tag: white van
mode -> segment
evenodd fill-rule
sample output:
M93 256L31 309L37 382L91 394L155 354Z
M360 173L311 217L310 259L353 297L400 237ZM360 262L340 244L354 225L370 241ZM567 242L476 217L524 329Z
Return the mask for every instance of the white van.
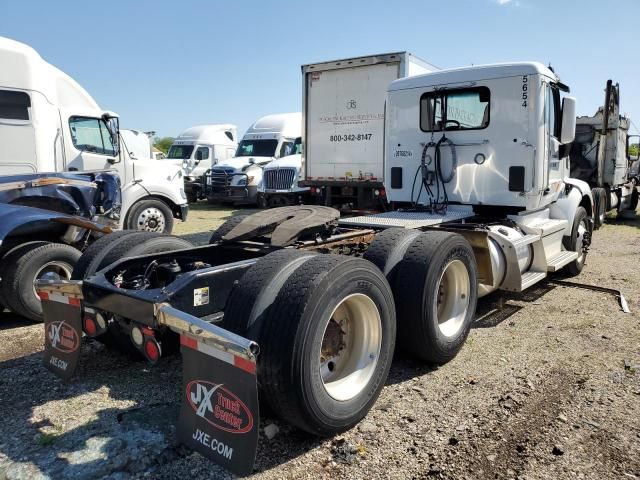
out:
M258 196L258 189L263 177L263 167L276 159L294 154L296 141L299 145L302 131L302 117L300 112L268 115L257 120L247 131L239 144L234 157L220 162L212 168L210 174L206 176L206 196L210 203L256 204Z
M188 210L181 169L169 163L163 164L151 159L150 153L142 158L135 154L131 155L126 147L127 137L134 134L119 132L117 114L101 109L92 97L75 80L42 59L36 51L26 45L0 36L0 155L0 175L41 172L116 170L122 181L122 206L120 222L122 228L167 232L172 230L174 217L185 220Z
M237 147L237 126L230 124L210 124L191 127L183 132L176 138L167 155L166 159L180 162L184 175L185 189L189 202L194 202L203 197L201 180L204 173L217 163L233 157Z

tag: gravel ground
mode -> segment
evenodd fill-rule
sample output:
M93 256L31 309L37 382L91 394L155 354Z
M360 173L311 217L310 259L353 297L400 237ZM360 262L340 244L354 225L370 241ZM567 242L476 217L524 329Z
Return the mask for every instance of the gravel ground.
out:
M328 439L314 439L263 414L261 428L274 424L280 431L270 440L261 433L255 479L296 478L467 478L471 479L508 478L640 478L640 220L610 223L597 232L584 271L575 281L622 289L633 313L623 314L614 296L582 289L564 287L548 282L522 295L493 295L480 301L474 329L461 353L448 364L437 369L396 355L388 382L372 411L361 424L340 436ZM225 471L175 443L173 422L177 416L181 369L180 356L164 359L155 368L108 350L94 342L86 342L76 380L64 385L41 367L42 327L4 312L0 324L0 479L63 478L227 478ZM203 244L208 238L208 232L229 216L251 211L212 210L204 206L192 210L189 222L177 226L176 233Z

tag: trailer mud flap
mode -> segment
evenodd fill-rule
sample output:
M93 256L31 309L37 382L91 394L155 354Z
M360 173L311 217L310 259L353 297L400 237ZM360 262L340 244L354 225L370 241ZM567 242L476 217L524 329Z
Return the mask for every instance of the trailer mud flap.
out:
M255 361L247 359L198 341L193 337L183 334L181 338L181 348L183 359L183 379L180 414L177 431L179 441L237 475L244 476L252 473L258 442L259 415Z
M43 309L45 336L45 348L43 360L45 367L66 381L72 377L77 367L81 349L82 331L82 322L80 300L73 297L39 291Z

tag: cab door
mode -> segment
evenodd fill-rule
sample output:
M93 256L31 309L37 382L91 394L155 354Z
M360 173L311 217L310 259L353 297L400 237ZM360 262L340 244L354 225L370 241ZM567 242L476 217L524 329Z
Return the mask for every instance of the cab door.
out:
M80 116L70 116L69 121L69 133L66 169L74 171L113 169L118 160L118 154L117 141L110 132L105 121L99 118Z
M560 94L558 88L553 85L548 84L546 88L545 97L545 136L547 144L547 167L545 187L551 187L554 183L563 181L563 170L561 167L561 162L560 153L561 149L560 136Z

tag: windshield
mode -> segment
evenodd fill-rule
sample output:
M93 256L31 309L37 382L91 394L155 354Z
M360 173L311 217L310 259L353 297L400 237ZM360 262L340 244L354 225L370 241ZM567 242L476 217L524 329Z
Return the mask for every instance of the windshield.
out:
M242 140L238 146L236 154L236 157L250 156L269 157L274 157L275 155L278 140L274 139L269 139L267 140Z
M170 159L189 159L194 149L194 145L172 145L168 153L167 158Z

